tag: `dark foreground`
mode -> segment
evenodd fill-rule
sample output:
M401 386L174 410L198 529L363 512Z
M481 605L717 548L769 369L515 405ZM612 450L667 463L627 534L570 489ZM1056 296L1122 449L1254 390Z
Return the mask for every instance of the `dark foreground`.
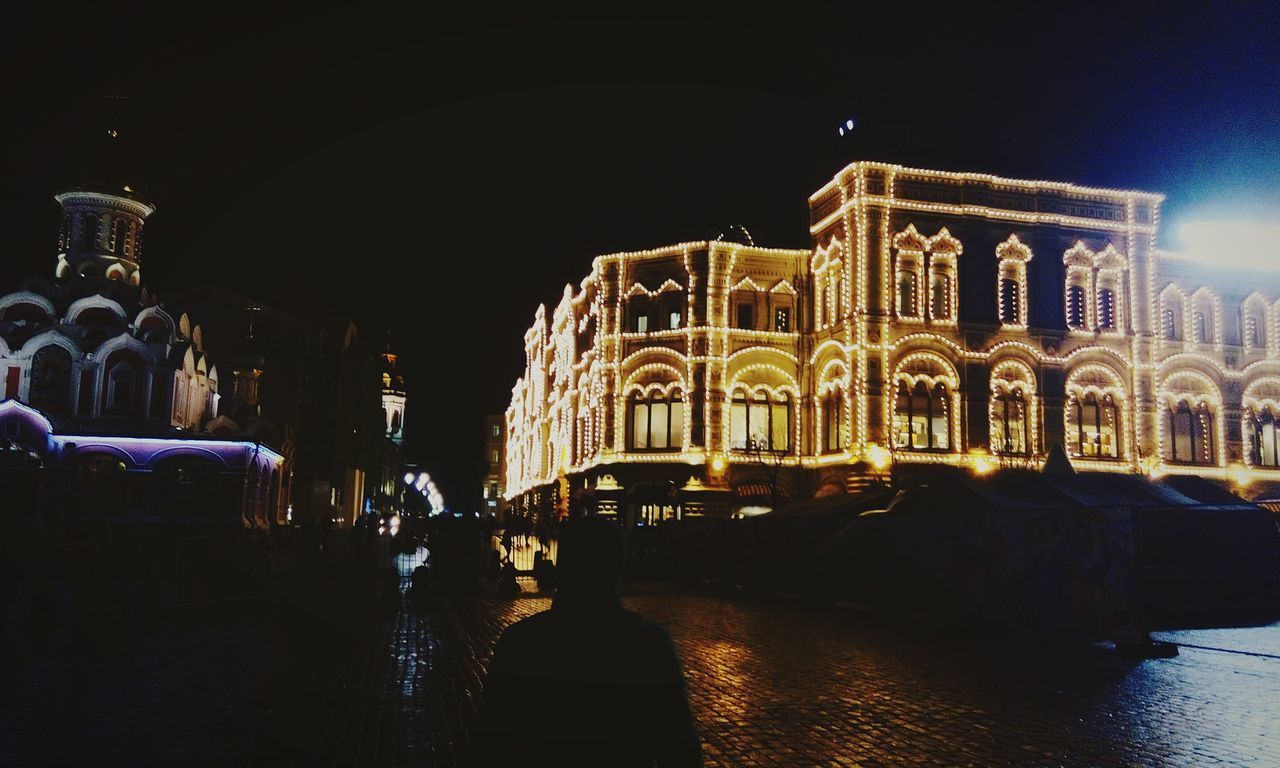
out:
M1280 765L1280 628L1179 635L1183 642L1242 648L1262 656L1187 649L1174 661L1127 662L1092 647L1053 648L1024 642L970 642L878 622L854 610L769 598L745 598L641 586L629 591L628 606L668 626L682 654L708 766L889 765L1147 766ZM6 655L0 712L0 764L195 765L456 765L466 742L490 649L501 628L550 604L546 597L439 601L417 616L365 577L331 577L282 598L189 607L177 618L52 635L40 644L22 641ZM541 691L529 690L528 707L538 707ZM548 756L530 755L531 764L545 764Z

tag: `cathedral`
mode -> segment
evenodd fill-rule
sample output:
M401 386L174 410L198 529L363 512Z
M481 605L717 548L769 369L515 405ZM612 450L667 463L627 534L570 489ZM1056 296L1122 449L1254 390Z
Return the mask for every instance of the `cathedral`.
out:
M577 492L591 493L602 512L622 511L642 522L693 514L726 514L771 508L792 500L852 493L899 465L933 463L961 466L979 474L1003 467L1042 468L1051 451L1064 453L1077 471L1200 475L1250 498L1270 492L1280 477L1280 273L1204 263L1158 248L1161 194L855 162L809 196L809 249L759 248L741 227L714 240L598 256L578 285L567 285L555 307L540 306L524 336L525 364L505 415L505 495L513 510L562 515Z
M288 469L277 434L257 413L257 386L262 362L247 358L220 369L205 351L201 327L185 314L175 313L144 287L141 274L144 225L155 209L127 185L76 186L55 196L63 212L51 278L35 277L0 298L0 484L6 499L47 520L168 521L217 524L264 529L285 522L288 514Z

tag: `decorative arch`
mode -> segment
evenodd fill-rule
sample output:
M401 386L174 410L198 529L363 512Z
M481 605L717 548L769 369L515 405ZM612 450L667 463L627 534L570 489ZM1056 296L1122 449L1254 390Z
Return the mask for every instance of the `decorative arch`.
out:
M891 381L894 393L892 426L894 447L899 450L942 452L954 452L959 450L959 437L960 383L954 365L936 352L923 350L905 354L895 365Z
M56 318L54 304L46 297L31 291L18 291L0 296L0 319L6 320L27 319L38 319L47 322L51 322ZM20 312L19 309L28 306L38 310L38 318L36 312Z
M1028 310L1027 270L1026 265L1033 256L1031 249L1020 241L1016 233L1011 233L1009 237L994 249L998 260L997 291L997 313L1002 325L1015 329L1026 328L1028 324L1027 314Z
M990 446L993 453L1004 455L1033 455L1039 453L1037 424L1036 377L1032 369L1019 359L1007 358L995 363L991 368L989 406Z
M1129 450L1124 409L1129 396L1122 377L1113 367L1097 362L1088 362L1076 366L1069 371L1066 386L1067 401L1064 416L1068 456L1081 459L1120 460L1128 455Z
M77 324L83 314L92 310L104 310L115 316L122 322L126 321L126 314L121 305L100 295L95 294L76 301L69 306L64 322L69 325Z
M1177 284L1171 283L1163 288L1159 295L1160 329L1160 337L1165 340L1172 341L1182 341L1186 336L1188 301L1185 293Z
M1160 380L1156 392L1158 433L1161 458L1168 464L1225 465L1222 449L1224 437L1223 423L1221 411L1223 404L1219 383L1201 371L1190 369L1180 369L1172 372Z

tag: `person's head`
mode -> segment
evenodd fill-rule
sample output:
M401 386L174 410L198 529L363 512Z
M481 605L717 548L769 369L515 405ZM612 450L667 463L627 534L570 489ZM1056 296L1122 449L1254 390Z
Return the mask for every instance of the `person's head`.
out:
M622 579L626 558L626 546L624 536L618 525L611 521L596 517L588 517L569 522L561 528L557 560L557 592L575 596L584 595L611 595L616 592Z

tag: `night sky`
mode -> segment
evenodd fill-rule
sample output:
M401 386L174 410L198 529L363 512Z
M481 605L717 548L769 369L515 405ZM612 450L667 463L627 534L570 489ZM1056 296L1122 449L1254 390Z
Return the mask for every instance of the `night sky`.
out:
M502 11L496 4L469 3L466 9L406 16L313 6L289 12L205 4L169 13L89 15L59 6L54 17L7 20L0 61L6 103L0 196L8 212L0 292L32 274L52 275L59 185L78 179L87 148L106 128L103 94L129 96L121 121L132 179L159 208L147 227L143 282L159 292L184 281L210 281L321 322L352 318L369 333L392 328L409 378L408 450L441 480L446 497L467 492L479 457L483 413L503 411L523 363L522 336L539 302L555 303L565 282L578 283L597 254L700 238L738 222L762 245L807 248L806 197L845 164L859 158L1167 193L1164 245L1176 247L1176 224L1190 218L1276 218L1280 207L1280 11L1275 3L1206 7L1189 14L1155 3L1116 11L1068 3L1058 12L965 8L950 16L904 3L866 9L817 4L781 15L735 11L601 16ZM851 114L859 123L852 137L839 139L835 127Z

